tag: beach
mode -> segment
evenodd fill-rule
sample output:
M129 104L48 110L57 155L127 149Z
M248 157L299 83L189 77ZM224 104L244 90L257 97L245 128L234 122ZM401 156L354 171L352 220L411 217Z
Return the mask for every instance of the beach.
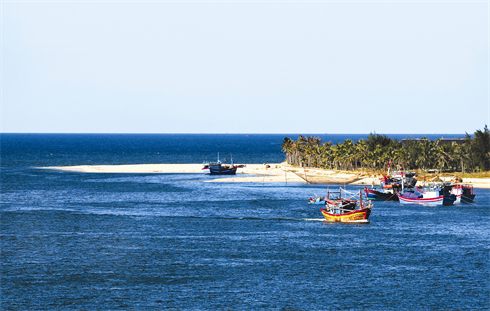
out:
M244 164L239 166L236 177L216 178L203 181L208 182L293 182L319 184L340 184L363 185L379 185L379 176L376 176L354 172L339 171L318 169L293 167L284 163L266 163L262 164ZM203 164L135 164L133 165L89 165L41 167L41 169L48 169L73 172L86 173L172 173L176 174L183 173L201 173ZM490 189L490 179L486 178L464 178L462 183L470 183L476 188L485 188ZM452 177L441 177L445 181L450 181Z
M202 173L203 164L136 164L134 165L92 165L70 166L46 167L41 167L41 169L48 169L73 172L86 173ZM238 168L236 177L217 178L206 182L302 182L307 183L304 179L295 174L294 170L289 170L276 162L275 164L246 164L242 165Z

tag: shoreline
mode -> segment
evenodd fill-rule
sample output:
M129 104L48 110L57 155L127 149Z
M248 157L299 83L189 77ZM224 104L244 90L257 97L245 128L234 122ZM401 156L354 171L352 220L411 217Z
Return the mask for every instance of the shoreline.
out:
M258 182L256 183L271 182L282 183L293 182L317 184L354 185L379 185L379 176L363 175L359 172L349 172L328 170L312 168L303 168L293 167L284 163L269 163L267 164L243 164L243 167L239 167L236 175L232 177L228 176L224 178L216 178L212 180L202 180L205 182ZM202 164L134 164L132 165L91 165L69 166L45 167L37 167L40 169L45 169L72 172L85 173L161 173L187 173L202 174ZM472 184L474 188L479 188L490 189L490 178L464 178L462 183L468 183ZM452 177L440 177L445 181L450 181ZM238 176L240 175L256 175L254 176Z

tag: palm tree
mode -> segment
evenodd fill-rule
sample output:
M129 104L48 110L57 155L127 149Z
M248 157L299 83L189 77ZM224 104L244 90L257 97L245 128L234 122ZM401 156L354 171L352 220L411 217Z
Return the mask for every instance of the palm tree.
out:
M458 160L458 165L460 162L460 168L462 173L464 173L465 169L465 162L468 160L469 156L469 155L464 145L456 145L454 149L454 157L457 162Z
M375 169L380 168L383 161L382 159L383 153L382 147L379 143L370 154L372 162L372 168Z
M323 143L321 149L321 158L322 156L321 163L326 167L328 163L328 166L331 170L332 168L333 156L333 152L332 143L330 142L325 142L327 143Z
M286 137L285 137L281 144L281 147L282 151L286 153L286 162L290 164L292 163L292 160L293 144L294 143L290 138Z
M437 163L439 167L440 172L442 172L444 167L447 166L452 158L450 154L451 148L451 146L443 145L436 147L437 151Z
M356 166L358 161L359 162L361 166L361 169L363 169L363 165L367 163L368 147L366 143L363 139L360 139L356 144L355 148L356 148L355 152L356 156ZM357 170L357 165L356 168Z
M393 164L397 167L405 167L407 153L403 148L399 147L400 148L393 149L391 152L391 153L393 160Z
M335 169L342 169L342 167L344 163L344 156L345 152L343 144L339 143L338 143L334 146L333 153L333 160L335 167Z
M487 126L485 124L484 131L478 130L474 133L474 137L471 143L472 156L474 165L479 167L480 170L490 170L490 156L489 158L490 150L490 133Z
M316 137L299 135L298 140L294 141L287 137L282 142L282 151L286 153L286 159L289 164L302 166L342 169L358 169L359 164L363 170L365 166L374 169L382 168L391 160L394 166L416 169L420 167L424 169L438 167L442 170L446 167L454 167L462 170L479 168L483 170L490 169L490 134L486 125L484 131L475 131L475 139L472 140L471 136L467 134L463 145L439 146L440 140L432 141L424 137L420 139L408 139L403 145L397 140L392 140L388 137L375 134L370 134L367 140L361 139L356 143L349 139L334 145L330 142L324 143L321 139Z
M436 156L436 148L439 141L440 140L438 140L434 142L430 141L425 137L423 137L421 142L420 143L420 148L421 146L420 152L416 160L416 164L420 167L424 169L424 170L434 165Z

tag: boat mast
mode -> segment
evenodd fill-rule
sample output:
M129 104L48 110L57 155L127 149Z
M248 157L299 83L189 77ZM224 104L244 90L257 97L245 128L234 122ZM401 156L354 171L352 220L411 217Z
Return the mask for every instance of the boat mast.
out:
M359 196L360 202L359 200L360 204L360 209L362 209L363 208L362 203L362 199L361 190L359 190Z

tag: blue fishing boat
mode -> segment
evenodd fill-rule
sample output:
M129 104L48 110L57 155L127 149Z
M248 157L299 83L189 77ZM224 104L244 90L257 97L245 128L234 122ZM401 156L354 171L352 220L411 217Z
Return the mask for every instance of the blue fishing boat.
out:
M213 175L236 175L236 173L238 166L233 164L233 158L231 155L231 164L224 164L220 161L219 156L219 152L217 162L204 162L202 170L204 174Z
M309 200L308 204L320 204L325 205L326 201L325 197L321 196L322 197L318 197L316 194L315 197L315 198L310 197Z

